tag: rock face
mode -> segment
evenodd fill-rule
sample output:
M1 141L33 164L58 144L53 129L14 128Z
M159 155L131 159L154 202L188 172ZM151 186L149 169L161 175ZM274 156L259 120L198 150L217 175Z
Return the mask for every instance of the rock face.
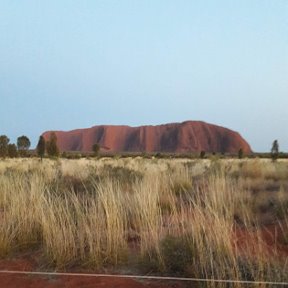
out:
M137 127L123 126L100 125L85 129L80 129L69 131L48 131L42 134L47 141L51 132L55 132L58 140L57 142L61 151L81 151L86 152L92 150L92 145L97 143L101 146L101 151L114 152L174 152L178 153L185 152L198 152L202 151L211 152L237 153L241 147L244 153L251 153L251 149L248 143L237 132L218 126L199 121L186 121L181 123L175 123L153 126L141 126Z

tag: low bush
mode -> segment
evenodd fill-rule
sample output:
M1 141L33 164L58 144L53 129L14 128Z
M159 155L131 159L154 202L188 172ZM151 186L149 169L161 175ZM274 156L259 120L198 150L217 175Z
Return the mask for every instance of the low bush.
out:
M180 236L176 236L168 235L161 241L160 246L161 256L162 254L165 272L169 274L169 275L188 276L191 271L192 260L193 254L193 250L188 240L190 238L184 235Z
M124 167L113 166L105 164L101 172L101 175L105 177L113 179L120 182L121 183L132 183L143 178L143 174L137 171Z

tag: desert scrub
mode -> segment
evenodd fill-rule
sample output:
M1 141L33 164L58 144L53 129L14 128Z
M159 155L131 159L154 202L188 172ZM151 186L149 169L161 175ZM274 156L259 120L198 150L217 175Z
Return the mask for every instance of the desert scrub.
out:
M135 183L133 189L134 193L132 195L130 199L130 214L131 226L139 236L140 242L140 253L143 255L148 252L154 249L159 253L159 241L161 238L161 232L163 227L162 222L163 221L162 216L160 205L159 206L160 186L157 177L150 175L149 177L145 177L142 181Z
M170 188L176 196L182 196L191 192L193 186L192 185L192 179L190 175L189 174L188 169L183 166L184 167L179 168L171 173L169 173L170 185L171 188Z
M65 194L64 198L57 197L53 197L46 198L41 210L41 219L43 238L43 247L47 260L58 268L62 269L66 266L73 263L77 256L77 242L76 235L77 227L74 219L70 201L68 194Z
M124 259L127 251L126 232L126 215L123 206L124 202L117 183L111 181L107 182L95 183L95 193L87 193L86 198L80 197L73 192L65 193L64 197L56 197L48 198L42 214L43 240L46 257L59 268L75 263L80 258L82 263L89 266L93 265L97 267L104 265L111 264L116 265Z
M130 254L135 253L137 258L146 259L140 266L146 261L148 269L161 273L193 276L203 278L209 278L271 280L284 280L287 274L286 255L281 248L285 244L268 246L261 232L265 230L265 225L256 220L262 216L258 208L261 200L259 196L263 196L263 205L273 200L274 207L266 213L278 213L275 209L281 209L281 213L272 224L281 222L283 233L287 230L287 213L286 209L287 185L283 176L276 177L278 172L284 175L288 165L286 161L274 163L260 160L222 160L157 159L129 158L117 159L110 158L69 160L31 159L18 159L0 162L0 255L3 256L16 251L30 249L36 245L50 265L59 269L64 269L73 265L80 265L90 269L126 265ZM248 235L247 247L235 236L239 230ZM210 283L207 287L222 287Z
M39 209L42 204L42 198L45 187L45 181L42 174L37 172L20 172L14 173L11 169L8 173L0 174L1 197L0 204L1 209L0 213L1 217L0 218L3 223L1 237L3 239L9 239L11 248L13 250L17 250L38 244L41 235L39 219Z
M124 257L127 250L126 232L127 230L127 219L126 204L125 199L121 190L118 181L114 182L113 180L108 180L107 182L103 182L96 186L97 192L97 199L100 213L102 213L103 217L101 218L101 214L99 215L99 219L104 222L105 227L103 232L104 242L103 240L105 255L108 260L107 262L111 262L113 264L117 264Z
M150 252L143 255L140 261L141 267L145 272L158 272L173 276L191 276L191 267L193 256L193 250L189 242L187 237L185 235L177 236L170 235L168 234L160 241L159 246L159 250L151 248Z
M141 180L143 177L142 173L139 172L125 167L115 167L108 165L104 165L104 166L101 171L101 175L104 177L112 179L117 181L122 184L126 183L130 184L138 180Z
M187 235L175 236L167 235L160 243L160 249L162 257L162 263L159 265L163 265L164 271L170 275L177 275L181 276L185 275L187 276L191 276L191 266L193 258L193 247L189 241L189 237Z
M237 175L238 173L239 177L250 178L254 178L254 179L263 177L263 165L261 160L259 159L254 159L250 161L246 160L247 161L241 161L239 164L239 169L235 174Z
M288 191L287 191L282 187L281 186L278 192L275 196L274 204L274 208L273 206L276 215L279 220L287 219L288 215Z
M5 212L5 215L3 211L2 213L1 211L0 216L1 214L0 219L1 223L0 228L0 258L2 258L7 256L12 252L10 251L14 248L13 245L15 237L14 227L13 227L8 215Z

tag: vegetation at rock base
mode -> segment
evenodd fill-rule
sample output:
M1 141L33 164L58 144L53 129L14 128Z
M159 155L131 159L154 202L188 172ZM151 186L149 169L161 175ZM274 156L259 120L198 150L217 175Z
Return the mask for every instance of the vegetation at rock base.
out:
M94 152L94 156L98 156L100 149L100 145L97 143L96 143L92 145L92 151Z
M43 136L41 135L39 138L38 143L36 148L37 152L37 155L42 159L44 157L46 149L46 142Z
M46 149L48 156L53 157L58 157L60 153L57 143L57 137L55 133L53 131L50 135L49 139L46 143Z
M244 154L243 150L241 147L238 151L238 158L241 159L243 158Z

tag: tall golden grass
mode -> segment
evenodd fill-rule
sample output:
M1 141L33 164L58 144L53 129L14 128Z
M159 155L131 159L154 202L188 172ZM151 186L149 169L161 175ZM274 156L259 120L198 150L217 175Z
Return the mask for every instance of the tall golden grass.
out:
M259 192L266 202L275 205L268 211L274 219L270 224L278 225L286 238L288 225L288 204L287 185L285 176L288 169L288 162L267 162L260 160L221 160L143 159L138 157L129 159L71 160L43 160L31 159L3 160L0 165L0 256L4 257L31 248L40 250L46 263L62 270L72 265L100 268L112 265L129 265L132 252L138 260L138 265L156 272L163 272L205 278L269 281L287 281L288 276L287 259L276 242L268 247L262 232L266 224L261 222L261 215L256 204ZM265 191L266 183L269 190L271 178L279 186L271 197L271 191ZM244 232L247 242L237 243L237 230ZM210 283L206 287L223 287L219 284ZM257 195L252 190L260 185Z

